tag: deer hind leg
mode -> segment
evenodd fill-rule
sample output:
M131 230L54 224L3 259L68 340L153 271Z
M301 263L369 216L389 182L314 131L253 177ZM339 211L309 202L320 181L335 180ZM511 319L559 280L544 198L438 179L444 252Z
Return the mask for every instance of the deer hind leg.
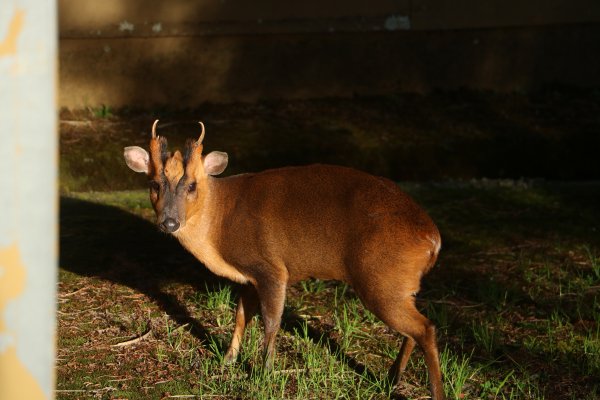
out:
M395 361L390 369L388 376L390 383L394 386L398 385L403 374L412 352L415 346L416 342L412 337L405 336L399 353Z
M373 287L380 287L378 291L358 292L366 307L370 310L392 329L400 333L406 337L398 356L390 370L390 378L393 383L397 384L405 368L415 344L419 345L423 351L428 371L432 400L445 400L434 325L415 308L415 300L412 289L408 290L399 289L398 285L390 285L390 281L382 281L378 286L376 282Z
M436 341L435 326L415 308L413 297L408 297L400 304L398 304L399 310L394 313L396 315L381 315L382 320L393 329L401 333L409 338L403 345L399 355L394 364L398 365L397 371L391 371L396 374L391 380L397 383L409 357L415 341L420 346L424 354L429 376L431 394L433 400L441 400L445 399L443 388L439 357ZM384 309L383 314L388 314L389 307Z
M257 312L259 300L256 291L252 285L247 285L242 288L237 306L235 321L235 326L230 345L225 355L224 360L225 364L231 364L235 362L239 353L243 336L247 325L252 319Z

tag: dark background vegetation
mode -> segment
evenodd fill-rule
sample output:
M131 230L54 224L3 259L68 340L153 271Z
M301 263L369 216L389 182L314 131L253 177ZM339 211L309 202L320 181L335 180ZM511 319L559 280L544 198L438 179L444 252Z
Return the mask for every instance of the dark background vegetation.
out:
M195 110L126 110L112 111L104 117L89 117L90 110L61 113L61 185L64 190L88 190L129 189L143 186L143 178L131 173L123 164L121 151L124 146L133 145L147 146L150 125L154 118L161 119L158 130L169 139L172 149L181 148L187 138L199 135L198 119L202 119L207 128L206 142L207 151L218 150L229 152L230 162L226 174L257 171L278 166L307 164L316 162L346 165L397 180L436 180L486 178L503 179L592 180L600 178L600 164L597 159L600 146L600 90L554 86L528 93L500 93L473 90L437 91L427 94L396 94L384 96L303 100L272 100L249 104L206 104Z

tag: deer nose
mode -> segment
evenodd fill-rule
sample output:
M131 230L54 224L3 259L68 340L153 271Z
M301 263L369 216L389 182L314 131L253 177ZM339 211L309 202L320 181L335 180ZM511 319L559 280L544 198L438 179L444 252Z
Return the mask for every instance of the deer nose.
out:
M172 218L166 218L160 225L160 227L164 232L171 233L175 232L180 226L179 222Z

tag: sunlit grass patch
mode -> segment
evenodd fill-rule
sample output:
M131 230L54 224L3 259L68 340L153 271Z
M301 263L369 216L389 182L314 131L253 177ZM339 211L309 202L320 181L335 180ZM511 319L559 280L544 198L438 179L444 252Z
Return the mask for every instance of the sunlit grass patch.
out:
M231 340L238 286L196 273L204 267L178 250L178 244L162 233L154 233L153 219L145 190L137 192L85 193L68 195L82 202L65 202L63 216L58 325L57 398L113 398L146 399L194 396L198 398L287 399L361 398L376 399L403 396L409 400L429 397L427 374L422 352L416 347L399 388L391 394L384 378L399 350L402 339L363 307L352 288L341 283L311 280L289 288L273 371L262 371L262 320L257 315L245 333L237 364L223 366L223 356ZM443 248L437 265L425 279L416 305L436 325L445 386L449 398L480 399L594 399L600 397L595 377L600 376L600 296L598 274L600 233L593 230L593 221L599 220L600 184L582 191L576 186L531 183L526 185L473 184L468 182L459 185L421 184L405 185L418 201L426 206L442 232ZM114 347L120 343L144 337L126 346ZM90 219L83 212L93 210Z

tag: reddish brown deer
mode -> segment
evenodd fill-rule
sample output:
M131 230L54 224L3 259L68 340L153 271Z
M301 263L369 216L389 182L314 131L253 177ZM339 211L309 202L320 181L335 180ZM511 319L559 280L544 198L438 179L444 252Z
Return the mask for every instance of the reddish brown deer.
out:
M204 124L198 141L189 140L184 154L167 152L167 139L157 135L154 121L149 153L137 146L124 148L125 161L131 169L149 175L150 195L160 229L174 235L184 247L214 273L243 285L238 304L232 341L226 355L226 361L235 362L245 328L259 308L264 322L264 346L265 368L272 367L275 339L281 321L287 287L301 280L312 278L341 280L351 285L364 305L390 327L406 337L390 372L390 380L398 384L416 342L422 348L429 374L432 396L436 400L444 399L444 395L434 325L415 308L415 295L419 291L421 277L434 265L441 246L439 231L428 215L392 181L344 167L321 165L282 168L221 178L213 177L225 171L228 161L227 153L213 152L203 156Z

